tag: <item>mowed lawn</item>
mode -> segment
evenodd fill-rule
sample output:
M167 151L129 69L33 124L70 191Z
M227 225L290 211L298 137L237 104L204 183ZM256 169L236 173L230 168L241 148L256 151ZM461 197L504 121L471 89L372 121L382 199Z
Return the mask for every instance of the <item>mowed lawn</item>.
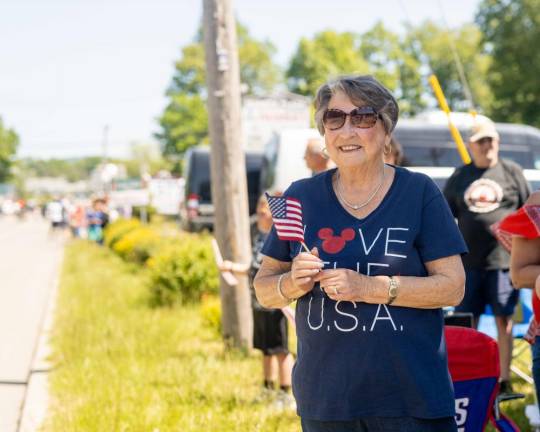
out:
M299 420L295 414L274 411L269 404L255 403L260 390L261 372L259 355L246 356L236 352L226 352L216 331L204 324L199 306L153 309L148 306L144 273L123 262L106 249L80 240L67 247L58 301L53 338L52 372L50 377L52 401L44 431L100 431L150 431L198 431L300 431Z

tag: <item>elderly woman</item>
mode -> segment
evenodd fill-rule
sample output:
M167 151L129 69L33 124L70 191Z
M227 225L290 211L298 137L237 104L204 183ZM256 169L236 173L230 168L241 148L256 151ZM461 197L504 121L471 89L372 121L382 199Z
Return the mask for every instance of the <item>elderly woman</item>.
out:
M293 389L304 431L415 431L455 431L453 390L447 366L447 357L443 331L442 307L460 304L464 290L464 273L459 256L467 250L445 200L436 185L424 175L384 164L383 158L398 118L398 105L390 92L371 76L341 77L320 87L316 99L316 121L325 141L327 152L337 168L293 183L283 195L299 200L302 206L305 243L312 248L311 253L302 252L300 243L279 240L273 228L262 251L265 256L255 280L257 297L263 306L277 308L297 300L296 313L298 355L293 374Z

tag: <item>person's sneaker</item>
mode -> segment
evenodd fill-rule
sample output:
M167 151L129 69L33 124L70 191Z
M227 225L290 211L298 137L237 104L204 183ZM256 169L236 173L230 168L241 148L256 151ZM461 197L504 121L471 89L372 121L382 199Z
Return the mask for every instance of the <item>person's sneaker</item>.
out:
M296 401L292 395L281 390L280 390L277 395L272 405L274 409L282 411L287 410L296 411Z
M515 399L524 397L525 396L521 393L514 392L511 382L506 380L504 380L500 382L499 391L499 397L505 399Z

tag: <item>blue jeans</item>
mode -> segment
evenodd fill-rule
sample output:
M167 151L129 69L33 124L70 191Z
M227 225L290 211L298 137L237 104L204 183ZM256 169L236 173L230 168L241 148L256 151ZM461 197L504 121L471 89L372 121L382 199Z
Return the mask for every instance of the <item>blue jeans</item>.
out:
M540 336L535 336L535 343L531 346L532 354L532 373L536 391L537 403L540 409Z
M301 418L302 432L456 432L457 429L454 417L450 417L433 419L424 419L409 417L398 417L394 418L384 417L365 417L352 421L318 421Z

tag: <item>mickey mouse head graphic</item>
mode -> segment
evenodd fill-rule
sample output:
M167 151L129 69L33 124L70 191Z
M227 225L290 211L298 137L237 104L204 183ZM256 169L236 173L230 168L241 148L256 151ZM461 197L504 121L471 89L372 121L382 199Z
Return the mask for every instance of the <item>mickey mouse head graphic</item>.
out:
M347 228L342 230L340 235L336 236L334 234L334 230L331 228L323 228L318 231L318 237L323 240L322 247L323 251L330 254L335 254L340 252L345 246L347 241L353 240L355 236L355 231L351 228Z

